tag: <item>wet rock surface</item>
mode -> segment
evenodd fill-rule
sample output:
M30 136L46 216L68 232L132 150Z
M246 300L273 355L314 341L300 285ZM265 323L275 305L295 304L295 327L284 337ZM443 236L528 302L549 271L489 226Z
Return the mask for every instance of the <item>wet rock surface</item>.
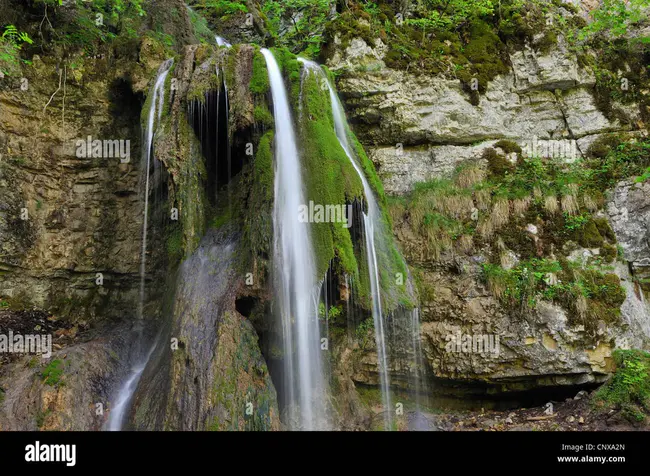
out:
M235 270L235 252L238 242L234 234L210 230L195 253L181 265L172 319L144 374L136 396L132 412L135 429L199 430L270 430L279 428L279 415L276 393L258 344L258 337L250 322L235 310L236 284L240 279ZM177 349L171 349L171 339L177 339Z

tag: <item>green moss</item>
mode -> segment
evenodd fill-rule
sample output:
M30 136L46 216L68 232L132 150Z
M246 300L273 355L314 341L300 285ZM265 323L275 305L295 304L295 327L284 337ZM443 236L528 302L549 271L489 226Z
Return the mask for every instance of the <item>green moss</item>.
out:
M600 255L605 263L612 263L616 259L618 252L616 245L604 244L600 250Z
M569 310L569 324L574 325L583 325L588 336L596 338L599 325L601 321L609 325L616 325L620 319L620 307L626 299L626 291L620 284L620 279L614 274L604 274L596 269L583 269L573 270L569 268L565 268L559 277L562 282L556 286L556 301ZM576 306L581 298L586 305L586 309L582 311Z
M258 430L267 431L271 429L271 410L274 397L267 368L258 347L257 338L252 328L243 320L229 312L224 318L226 325L233 327L229 330L235 339L236 347L230 356L231 360L228 367L215 374L210 400L213 406L224 410L225 419L221 419L215 416L210 422L206 422L206 429L211 431L222 430ZM248 403L252 404L253 414L249 415L246 410ZM248 386L242 383L248 380Z
M513 153L522 154L522 149L516 142L508 140L500 140L494 144L493 148L500 148L507 154Z
M512 163L509 162L505 156L500 154L494 148L487 148L482 155L482 159L487 160L488 165L487 166L490 178L495 179L503 178L508 174L514 171L514 167Z
M261 138L255 158L255 182L260 186L260 195L268 206L272 203L273 199L274 173L273 175L273 150L272 145L274 137L274 131L269 131Z
M351 130L348 130L348 136L359 160L366 177L371 187L375 193L379 203L383 209L386 205L386 198L382 182L376 172L374 165L365 152L363 147Z
M375 46L375 39L376 37L371 28L368 24L361 23L356 15L351 11L347 11L340 15L333 21L327 24L325 30L325 36L331 45L337 35L341 43L341 48L345 49L349 46L351 41L355 38L362 38L369 46Z
M604 135L595 140L588 148L587 155L592 158L605 158L609 153L613 149L621 142L621 138L616 135Z
M463 54L470 64L471 68L463 69L457 74L466 87L471 84L471 79L475 77L478 81L478 88L481 93L485 92L488 82L500 74L505 74L509 71L505 60L506 54L504 45L498 36L488 24L483 22L476 22L471 26L469 34L470 40L463 50Z
M304 179L306 192L305 200L324 206L329 205L343 206L363 197L363 188L360 180L336 136L329 94L320 87L320 83L316 75L310 74L305 77L303 84L303 107L300 131L303 161L305 165ZM341 223L312 223L311 228L313 241L317 259L317 272L319 277L324 275L334 257L338 257L343 272L354 276L358 267L356 261L349 232Z
M270 85L266 63L264 56L258 51L256 51L253 57L253 68L249 86L250 90L253 94L265 94L270 90Z
M272 253L272 245L273 231L272 216L274 185L274 151L273 147L274 131L269 129L262 137L257 147L250 175L250 184L251 190L249 198L249 204L247 208L250 212L244 218L244 246L246 250L245 255L257 260L262 266L258 266L259 274L258 278L261 283L268 264L267 260ZM252 269L252 263L247 262L243 265L248 269Z
M302 159L304 164L305 199L308 204L311 200L315 205L344 207L355 202L363 204L364 198L363 184L353 164L341 146L336 135L329 91L322 87L319 75L309 73L302 80L302 117L298 120ZM314 245L319 278L333 264L336 272L353 276L355 293L361 307L370 308L370 293L366 252L353 246L350 231L343 223L312 223L310 227ZM350 132L349 140L363 172L375 194L382 213L375 231L383 303L386 309L394 309L401 304L414 305L406 296L406 286L395 286L397 273L402 273L403 282L407 281L406 267L396 248L390 232L390 223L384 206L386 201L381 183L377 176L373 165L354 136Z
M44 425L46 418L52 414L52 410L51 409L47 409L45 410L38 410L35 416L35 421L38 428L42 428Z
M222 210L211 220L210 225L211 228L219 228L227 224L232 221L233 217L233 210L231 207L227 207Z
M171 261L176 261L180 259L184 256L183 247L183 234L181 228L177 228L168 234L168 236L166 245L167 249L167 253Z
M436 297L436 293L435 286L430 282L424 269L416 265L411 264L409 268L414 282L417 289L417 293L420 303L424 306L429 305L435 301Z
M533 43L534 47L543 54L548 54L553 47L557 45L558 39L556 32L551 30L547 30L540 39Z
M577 242L582 246L586 248L597 248L601 247L604 243L603 238L599 232L597 227L593 220L589 220L583 227L576 231L575 236Z
M591 299L600 301L607 305L609 308L618 310L626 298L626 291L620 284L620 279L617 275L610 273L606 274L602 274L596 271L587 271L582 279L589 280L588 291ZM619 316L617 312L614 319L606 319L607 322L611 322Z
M187 119L185 112L181 112L182 119L178 125L179 143L180 151L169 150L169 154L173 157L180 155L188 159L171 164L171 171L174 178L175 188L170 205L178 210L179 219L183 232L183 242L185 246L185 253L190 255L198 246L199 242L205 231L207 219L207 201L204 184L207 177L204 161L201 152L201 147Z
M172 95L171 89L175 71L176 67L178 63L178 58L176 58L174 62L171 66L167 75L163 88L164 96L167 100L163 101L163 106L161 114L161 123L164 118L169 117L172 102L169 99Z
M210 45L201 45L196 51L194 56L195 64L195 69L190 82L186 96L187 103L195 101L203 104L206 100L208 92L220 90L223 79L218 71L223 69L221 66L231 58L231 49L223 58L215 51L215 47Z
M650 117L650 72L647 68L647 55L650 48L647 43L640 42L635 39L620 38L611 40L599 35L591 38L587 46L596 51L592 66L596 76L595 97L597 107L611 120L618 120L624 124L629 122L627 115L617 107L615 103L630 104L638 104L641 117L647 122ZM624 78L627 83L627 88L620 87Z
M286 48L273 48L272 52L284 77L291 104L294 111L298 110L298 105L301 86L301 65L297 58L298 57Z
M255 122L262 125L267 128L274 128L274 118L272 114L266 105L257 105L254 110L254 118Z
M614 232L609 223L608 219L604 217L596 218L593 221L601 236L608 240L612 243L616 243L616 237Z

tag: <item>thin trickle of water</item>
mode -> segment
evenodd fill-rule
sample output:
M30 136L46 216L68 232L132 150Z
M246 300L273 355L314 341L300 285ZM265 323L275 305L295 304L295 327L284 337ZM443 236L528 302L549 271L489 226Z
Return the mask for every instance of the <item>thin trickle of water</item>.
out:
M275 135L275 172L273 217L274 231L274 278L283 332L286 395L290 411L290 423L294 429L325 429L329 426L325 404L326 393L321 359L318 308L320 288L316 278L314 254L307 224L299 222L298 208L305 203L300 163L288 98L280 69L271 51L261 49L266 61L270 82L276 128Z
M144 197L145 197L140 271L140 298L138 316L141 324L143 317L145 293L146 257L147 243L149 183L149 173L151 162L153 141L155 129L159 125L164 104L164 86L166 78L173 63L173 59L169 59L160 66L156 80L150 94L152 94L145 133L144 155L143 159L145 180ZM154 345L141 361L132 367L129 377L119 390L115 405L111 410L107 426L108 431L117 431L121 429L131 399L146 365L153 351ZM142 325L140 324L137 328L138 343L143 339Z
M157 337L152 346L142 361L132 367L129 377L125 382L119 392L116 400L116 404L112 406L107 424L108 431L121 431L129 405L148 362L156 347L159 339Z
M415 307L411 312L411 331L414 356L414 362L415 366L414 370L415 392L415 398L418 411L420 410L421 404L422 384L424 381L423 376L424 364L422 356L419 309Z
M215 171L215 194L218 194L218 166L219 156L218 152L219 148L219 123L221 115L220 104L221 88L217 89L216 114L215 144L216 156ZM229 126L229 99L228 88L223 71L219 66L216 66L216 73L222 84L224 91L225 113L225 118L226 128ZM229 184L232 177L232 166L231 149L228 143L226 145L226 153L228 182ZM228 206L231 207L231 195L229 192L228 197ZM227 132L226 134L226 142L230 140ZM226 41L216 36L218 42L221 41ZM231 44L225 43L226 47L230 48Z
M164 84L169 71L173 63L173 59L169 59L160 66L157 77L151 92L152 95L145 134L144 158L143 162L146 168L144 170L145 180L144 199L145 197L144 210L144 214L142 234L141 262L140 267L140 288L139 319L143 319L143 312L145 293L146 260L147 240L148 218L149 184L149 174L152 152L152 147L155 128L156 110L157 104L159 109L157 118L159 124L164 101Z

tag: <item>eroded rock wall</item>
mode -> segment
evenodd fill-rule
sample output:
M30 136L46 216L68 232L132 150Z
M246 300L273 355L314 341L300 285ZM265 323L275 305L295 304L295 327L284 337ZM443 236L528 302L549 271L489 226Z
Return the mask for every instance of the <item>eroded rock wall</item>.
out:
M606 114L599 107L594 74L560 36L557 44L545 53L528 46L508 52L509 71L489 82L475 104L459 80L419 73L415 64L412 71L387 68L384 58L388 48L377 38L373 48L361 38L351 39L346 47L336 38L327 65L338 74L338 87L353 128L371 157L388 193L399 198L409 194L419 182L452 177L459 165L470 162L485 165L485 151L504 138L524 148L536 140L573 141L575 154L567 162L586 157L590 146L600 139L622 131L644 138L643 105L613 103L616 115ZM640 285L649 255L646 248L648 226L645 210L646 185L627 181L618 185L596 217L608 216L623 253L623 262L616 262L610 271L618 276L627 296L620 308L621 320L614 324L599 323L595 339L561 307L544 301L522 313L505 309L486 285L480 269L492 251L489 241L469 252L433 256L427 251L426 238L398 218L393 228L409 265L417 269L419 275L423 346L431 381L480 386L479 393L490 394L602 382L612 370L612 351L617 347L649 347L650 312ZM499 352L449 350L448 343L457 335L499 337ZM371 344L356 362L354 378L359 383L376 385L376 362ZM556 250L553 259L562 254L593 260L604 249L587 249L571 244L570 249ZM390 369L393 381L403 379L403 371L397 364ZM523 225L517 233L539 243ZM522 257L508 249L514 264Z

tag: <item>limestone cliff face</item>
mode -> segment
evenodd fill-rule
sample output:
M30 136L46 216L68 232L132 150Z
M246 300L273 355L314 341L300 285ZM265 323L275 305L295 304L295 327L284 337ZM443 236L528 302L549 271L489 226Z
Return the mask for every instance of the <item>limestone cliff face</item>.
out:
M64 60L51 50L33 57L31 66L23 68L22 77L5 77L0 84L0 266L0 295L19 307L33 306L89 322L96 318L132 316L137 308L143 208L143 178L140 117L145 92L157 67L170 53L150 38L144 38L126 54L108 48L96 57L70 47ZM183 5L179 0L158 0L153 2L151 20L157 19L162 29L177 36L177 46L192 40L184 8L176 19L160 18L162 12ZM27 6L6 1L2 13L10 23L25 21L20 14ZM89 141L102 141L100 149L88 150L84 145ZM37 25L23 24L22 29L32 32ZM65 19L66 7L62 7L61 17Z
M351 39L346 49L336 37L327 65L338 74L338 87L353 127L374 162L387 192L398 197L410 193L418 182L451 177L460 164L475 163L485 165L485 151L504 138L524 148L536 140L575 141L575 160L586 156L591 144L620 131L639 137L645 136L642 104L611 104L618 113L605 115L598 106L594 72L583 64L560 37L557 45L543 53L529 46L509 52L509 72L490 81L475 104L457 80L418 73L416 65L413 71L390 69L383 60L388 49L378 38L373 48L360 38ZM646 245L649 228L647 217L647 186L626 181L619 184L595 215L609 218L626 261L612 266L627 294L621 308L621 321L610 326L600 321L595 338L586 336L585 328L568 317L565 309L547 302L540 302L537 308L515 313L503 307L481 279L481 264L486 262L491 246L482 246L466 254L450 252L436 258L425 251L424 239L406 221L397 217L394 230L409 263L420 271L423 347L431 376L439 391L448 384L462 382L482 386L478 393L500 393L534 388L602 382L612 369L611 351L616 347L647 347L650 343L650 310L638 283L645 275L650 252ZM487 335L499 337L499 352L464 351L459 347L450 351L448 345L458 335ZM361 353L354 379L362 383L374 383L376 374L371 346ZM554 252L587 259L605 251L578 247ZM397 364L390 371L397 382L405 373ZM506 249L515 264L522 256ZM519 233L526 235L525 223Z
M458 163L480 157L484 149L500 139L509 139L524 145L534 140L577 140L578 156L582 156L593 142L604 134L638 129L641 121L638 104L632 107L618 105L621 119L610 120L598 109L593 91L595 78L591 70L582 68L575 54L571 52L561 38L557 46L545 54L528 47L510 53L511 72L488 83L485 94L480 96L478 105L472 105L470 96L462 90L460 81L387 68L382 58L385 51L380 39L376 48L369 47L363 39L357 38L344 50L336 50L327 63L332 70L341 72L338 89L345 102L349 118L373 161L388 193L399 194L410 191L415 183L450 174Z
M84 69L62 70L62 65L37 58L26 79L26 90L21 90L18 83L0 90L0 154L0 201L3 207L0 222L2 280L0 284L0 294L21 304L53 309L63 314L72 313L87 319L109 307L115 316L128 312L138 298L136 290L142 207L139 192L140 166L139 101L119 74L107 74L108 64L100 60L87 60ZM78 156L77 140L86 141L90 135L94 139L128 141L130 158ZM98 271L104 274L104 286L95 285Z

